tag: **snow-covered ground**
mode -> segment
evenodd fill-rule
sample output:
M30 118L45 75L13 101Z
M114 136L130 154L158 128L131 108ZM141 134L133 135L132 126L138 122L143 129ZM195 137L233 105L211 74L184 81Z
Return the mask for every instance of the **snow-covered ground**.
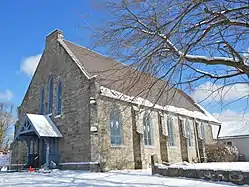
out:
M163 187L222 187L237 186L230 183L216 183L209 181L198 180L178 178L170 178L159 176L152 176L150 170L135 170L113 171L105 173L92 173L81 171L59 171L57 170L47 174L43 173L30 173L26 172L12 173L0 173L0 185L5 187L9 186L22 187L32 187L36 186L40 187L45 186L75 186L82 187L86 186L93 187L115 187L119 186L136 187L144 187L148 186L159 187L165 186ZM249 187L247 184L242 187Z
M9 165L9 155L0 155L0 168L1 170L1 166Z
M202 163L192 164L185 162L181 163L178 163L170 165L169 167L176 168L194 169L204 169L221 170L231 171L233 170L242 171L246 172L245 171L249 172L249 162L222 162L214 163Z

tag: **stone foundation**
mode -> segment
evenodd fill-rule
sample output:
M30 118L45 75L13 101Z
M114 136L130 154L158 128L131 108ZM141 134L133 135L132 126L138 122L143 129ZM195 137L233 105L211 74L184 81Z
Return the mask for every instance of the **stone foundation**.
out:
M99 164L95 163L71 163L69 164L60 164L58 168L62 170L86 170L92 172L100 172L101 170L101 168Z
M170 168L165 165L159 164L158 163L157 155L152 155L151 158L152 171L152 175L158 174L161 175L171 177L182 177L200 179L215 181L219 181L230 182L236 184L242 185L245 184L249 184L249 172L235 171L216 170L208 169L203 170L197 169L192 169L174 168Z

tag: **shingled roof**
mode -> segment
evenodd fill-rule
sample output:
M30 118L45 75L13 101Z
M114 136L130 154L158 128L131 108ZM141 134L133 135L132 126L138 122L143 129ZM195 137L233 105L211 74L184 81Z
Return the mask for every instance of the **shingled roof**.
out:
M181 90L174 88L163 89L167 83L163 80L160 80L153 76L146 73L142 73L138 71L131 67L113 60L109 58L103 56L91 50L73 43L67 40L63 40L64 42L80 62L84 69L92 76L97 75L96 78L100 85L118 91L127 95L134 96L138 96L147 99L153 103L159 104L162 106L168 105L172 105L178 107L187 109L193 111L199 111L205 113L195 103L192 98L185 93Z
M112 59L106 57L100 54L89 49L64 39L62 31L58 30L53 30L46 38L47 43L50 39L52 41L57 40L67 52L72 59L77 65L81 70L84 75L89 79L95 77L97 81L102 88L109 89L111 93L120 93L126 97L139 99L145 100L150 103L156 107L156 106L163 110L169 111L168 108L173 108L178 111L187 111L191 113L198 113L198 116L193 116L195 118L216 123L221 123L216 119L204 109L196 103L195 103L193 99L183 91L168 85L166 81L159 79L154 76L150 74L138 71L136 68L123 64ZM101 95L109 97L102 93Z

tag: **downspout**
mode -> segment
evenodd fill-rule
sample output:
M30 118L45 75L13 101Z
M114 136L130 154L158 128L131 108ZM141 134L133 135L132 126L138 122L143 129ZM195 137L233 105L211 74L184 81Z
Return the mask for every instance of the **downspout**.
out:
M198 160L199 162L201 160L199 150L198 140L197 127L196 118L194 118L194 126L195 140L195 146Z
M101 138L101 134L99 125L98 121L97 104L97 100L99 96L99 86L97 82L96 81L96 74L89 79L89 85L88 89L89 95L89 102L88 100L89 108L88 106L89 114L89 132L90 148L89 146L90 152L90 161L89 159L90 167L90 171L97 171L101 170L100 166L101 160L101 152L100 147L102 142ZM97 168L95 164L92 165L92 163L98 163Z
M216 139L217 139L218 142L218 140L221 128L221 124L219 124L219 127Z

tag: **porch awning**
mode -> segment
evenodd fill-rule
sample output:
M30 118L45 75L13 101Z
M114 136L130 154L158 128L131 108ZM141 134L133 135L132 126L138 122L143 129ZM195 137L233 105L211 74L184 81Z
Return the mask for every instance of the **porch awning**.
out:
M30 114L26 114L26 118L25 121L20 127L17 134L16 133L16 138L17 138L22 135L27 135L33 132L39 137L63 137L59 130L50 118L50 117L46 115Z

